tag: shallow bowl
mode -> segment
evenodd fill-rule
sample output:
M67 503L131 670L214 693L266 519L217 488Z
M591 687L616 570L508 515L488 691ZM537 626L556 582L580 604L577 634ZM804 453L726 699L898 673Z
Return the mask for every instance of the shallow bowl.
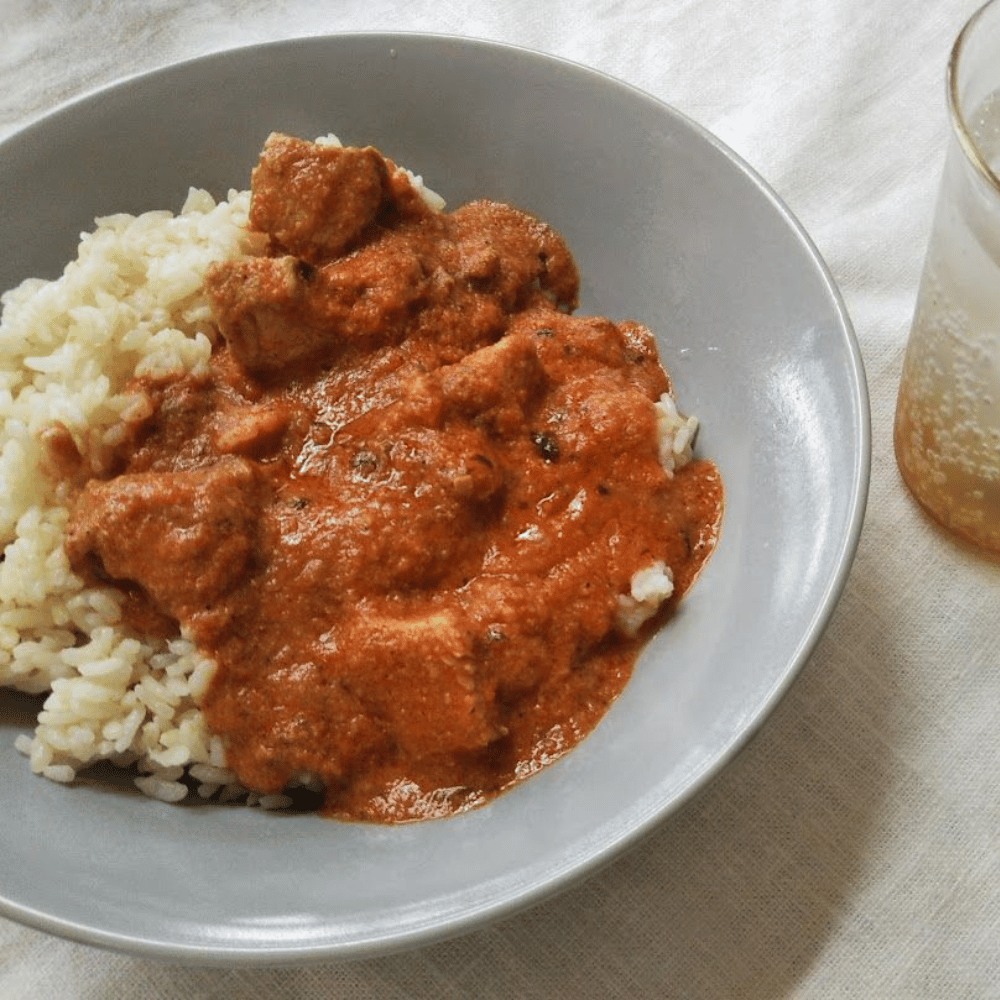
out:
M655 330L682 409L701 418L700 451L718 462L727 488L727 508L718 550L675 616L648 646L629 686L594 733L564 759L484 808L448 820L393 827L338 823L310 815L277 815L246 808L169 806L98 782L63 788L32 775L12 743L29 725L24 698L0 696L0 851L4 858L0 913L58 935L145 955L219 964L280 963L365 955L431 942L533 904L605 864L675 811L734 757L782 697L818 640L845 583L860 532L869 474L870 429L864 374L849 320L829 273L800 225L760 177L712 135L654 98L587 68L518 48L452 37L377 34L312 38L228 51L138 77L75 100L0 144L0 175L6 195L0 222L0 289L31 275L56 277L96 215L181 207L189 185L221 195L249 184L249 172L270 130L311 137L333 131L348 144L371 144L424 177L453 207L476 196L506 200L545 218L566 236L583 274L582 311L640 320Z

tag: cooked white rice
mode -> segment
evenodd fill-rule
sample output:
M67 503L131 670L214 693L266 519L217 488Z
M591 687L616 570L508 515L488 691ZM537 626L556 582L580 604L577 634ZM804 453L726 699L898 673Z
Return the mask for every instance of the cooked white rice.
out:
M219 204L206 192L192 189L179 215L163 212L106 217L81 238L78 255L57 281L28 280L2 296L0 323L0 479L6 485L0 505L0 538L5 552L0 567L0 684L31 693L48 692L33 735L16 740L35 772L57 781L72 781L79 769L100 760L139 765L138 786L160 799L177 800L189 789L180 779L186 768L204 795L232 785L220 742L209 735L199 706L214 666L184 638L168 642L136 639L122 626L118 592L109 588L86 588L70 569L63 547L67 515L65 490L44 473L45 448L40 435L56 421L68 427L81 450L99 466L103 443L113 443L114 427L143 401L123 390L131 376L203 368L209 360L213 331L201 287L208 262L258 249L246 230L250 194L235 191Z
M71 782L79 770L100 760L138 767L137 787L164 802L182 799L193 785L199 795L280 808L291 803L286 796L260 796L239 786L226 766L221 741L208 732L200 707L215 666L184 637L171 641L137 639L122 624L117 590L86 587L70 568L64 549L67 491L44 472L46 454L41 435L57 421L67 427L97 473L121 419L147 404L124 389L131 376L203 369L209 361L214 333L201 285L209 262L261 250L258 240L246 231L250 192L233 191L219 204L205 191L192 189L179 215L164 211L99 218L94 231L82 235L77 257L55 281L30 279L0 297L0 480L6 485L0 505L0 685L35 694L47 693L33 735L16 739L34 772L56 781ZM673 590L668 568L658 563L637 573L619 608L619 627L632 635ZM669 473L688 460L696 423L679 415L669 395L657 404L661 461ZM444 203L410 174L433 208Z

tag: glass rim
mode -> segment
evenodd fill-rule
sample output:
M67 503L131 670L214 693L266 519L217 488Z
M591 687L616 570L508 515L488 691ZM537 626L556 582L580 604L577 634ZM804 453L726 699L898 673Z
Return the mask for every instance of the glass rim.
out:
M958 35L951 50L947 68L947 95L951 120L957 137L968 160L982 177L996 192L1000 195L1000 177L990 165L979 146L962 110L958 78L960 65L968 39L987 9L993 6L998 0L987 0L967 21Z

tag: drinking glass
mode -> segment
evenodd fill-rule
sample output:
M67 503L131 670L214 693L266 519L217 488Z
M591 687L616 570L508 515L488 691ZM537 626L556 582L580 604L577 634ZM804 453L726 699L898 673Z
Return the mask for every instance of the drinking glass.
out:
M897 462L907 487L930 515L948 530L983 549L1000 553L1000 0L992 0L974 14L957 37L947 67L947 97L951 128L944 168L899 389L894 434Z

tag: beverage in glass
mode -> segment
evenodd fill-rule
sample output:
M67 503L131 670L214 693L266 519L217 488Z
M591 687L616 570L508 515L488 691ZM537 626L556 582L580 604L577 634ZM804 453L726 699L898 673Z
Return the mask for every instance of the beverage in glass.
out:
M924 508L944 527L983 549L1000 552L1000 0L994 0L976 13L955 42L948 68L948 99L951 122L949 145L899 390L894 436L897 461L904 481Z

